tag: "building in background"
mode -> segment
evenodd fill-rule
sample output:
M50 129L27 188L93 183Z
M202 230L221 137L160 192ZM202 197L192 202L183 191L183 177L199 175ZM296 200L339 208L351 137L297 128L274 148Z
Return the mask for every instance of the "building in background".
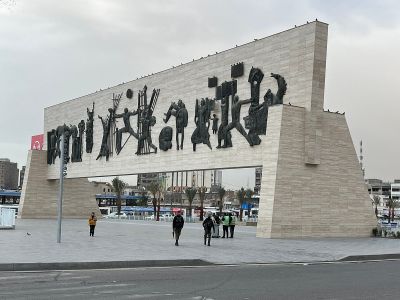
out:
M17 163L12 163L9 159L5 158L0 158L0 188L2 189L17 190L18 188L19 171L17 167Z
M222 178L222 170L202 170L200 171L185 171L168 173L166 177L166 185L167 189L177 191L184 191L185 187L205 187L210 190L214 184L221 186Z
M255 168L255 182L254 193L257 195L261 194L260 193L261 184L262 174L262 168Z
M154 183L161 183L166 176L166 173L144 173L146 174L141 174L137 175L137 188L139 189L143 189L144 187L147 191L148 190L151 184Z
M380 206L386 207L387 206L387 202L390 198L399 201L400 199L400 180L396 179L392 182L385 182L379 179L366 179L366 182L371 199L375 196L379 196L381 200Z
M93 194L99 194L108 195L113 194L113 189L111 183L107 182L97 181L91 181L91 183L93 187Z
M378 215L379 218L388 219L389 217L389 210L388 203L389 199L393 199L398 203L400 203L400 180L396 179L392 182L386 182L382 180L378 179L366 179L365 181L368 188L368 192L369 192L372 204L372 207L376 207L374 201L378 196L379 200L379 204L377 205ZM396 216L400 216L400 208L395 206L394 212Z
M389 182L385 182L379 179L366 179L366 183L368 188L368 191L370 195L376 195L381 196L384 198L389 198L391 194L391 183Z
M222 170L212 170L211 173L211 184L210 191L215 192L213 191L218 191L218 190L222 185Z
M27 167L23 166L22 167L21 171L20 169L19 178L19 188L22 189L24 178L25 172L25 168Z
M17 205L19 204L21 192L20 191L10 190L6 190L0 189L0 204L3 205Z
M391 193L391 198L395 200L400 200L400 180L396 179L395 179L393 183L391 183L391 188L390 195Z

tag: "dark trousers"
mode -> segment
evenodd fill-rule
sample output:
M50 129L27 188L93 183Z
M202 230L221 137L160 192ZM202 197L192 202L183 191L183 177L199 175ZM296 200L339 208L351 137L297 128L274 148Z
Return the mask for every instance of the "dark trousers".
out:
M235 225L231 225L229 226L230 232L230 237L233 238L234 233Z
M224 238L226 234L227 239L229 237L228 232L228 227L230 226L226 225L223 225L223 236Z
M204 233L204 245L206 245L206 241L208 238L208 246L210 246L211 234L211 230L205 230Z
M94 236L95 225L89 225L90 227L90 236Z
M174 228L174 232L176 243L177 243L181 234L181 232L182 228Z
M175 245L178 246L179 236L180 238L181 234L182 228L174 228L175 241Z

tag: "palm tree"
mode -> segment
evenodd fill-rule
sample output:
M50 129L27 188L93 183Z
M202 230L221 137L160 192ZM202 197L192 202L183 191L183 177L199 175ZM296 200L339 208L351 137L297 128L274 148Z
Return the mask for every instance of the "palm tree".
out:
M154 216L155 218L157 214L157 202L156 198L158 191L159 193L160 187L160 186L158 182L151 182L151 183L148 189L150 189L149 190L153 196L153 200L152 200ZM159 219L160 218L155 219L158 221Z
M390 221L393 222L394 220L394 209L398 207L399 207L399 202L396 200L390 197L388 201L387 200L387 205L389 209L389 223Z
M185 192L188 198L189 204L189 216L192 217L192 203L195 196L197 192L198 191L194 188L191 187L187 188L186 188Z
M203 210L205 196L207 189L206 187L199 187L198 190L198 192L200 200L200 221L203 221L203 212L204 208Z
M219 208L220 214L222 214L223 204L223 199L225 195L226 192L224 188L222 187L221 186L218 190L218 194L220 199L219 204Z
M373 203L375 206L375 214L378 219L378 211L377 207L380 203L380 197L378 195L374 195L373 198Z
M117 210L118 218L120 217L121 207L121 195L122 195L126 185L128 185L123 181L118 178L120 177L115 177L112 181L112 185L113 189L116 194Z
M245 198L247 202L248 212L248 216L250 216L251 209L250 205L252 196L254 195L254 191L250 189L246 189L245 194Z
M243 187L236 193L240 206L240 222L242 222L243 213L243 209L242 206L244 202L245 196L245 191Z

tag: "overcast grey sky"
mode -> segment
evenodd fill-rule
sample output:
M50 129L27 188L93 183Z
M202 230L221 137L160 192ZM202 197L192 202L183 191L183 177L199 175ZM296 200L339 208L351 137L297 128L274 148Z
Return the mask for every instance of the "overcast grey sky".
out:
M400 1L252 1L218 0L152 1L73 0L65 1L43 0L0 0L0 157L7 157L18 163L19 167L25 164L31 136L43 132L43 109L48 106L152 73L219 51L288 29L316 18L329 24L325 109L344 111L358 152L359 140L363 138L366 170L366 176L387 179L400 178L399 139L400 92L398 88L400 64ZM232 177L230 184L245 185L248 177L254 182L252 171L247 171L237 184Z

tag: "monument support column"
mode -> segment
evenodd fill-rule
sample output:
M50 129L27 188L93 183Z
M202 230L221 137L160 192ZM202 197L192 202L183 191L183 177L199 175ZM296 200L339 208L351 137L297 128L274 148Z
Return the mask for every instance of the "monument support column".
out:
M58 180L47 180L47 151L39 150L30 150L28 154L25 177L22 190L18 215L21 218L57 218L57 210ZM64 179L64 190L63 213L63 218L86 218L93 212L100 216L101 214L96 202L94 189L90 183L86 178L78 178L76 179Z

